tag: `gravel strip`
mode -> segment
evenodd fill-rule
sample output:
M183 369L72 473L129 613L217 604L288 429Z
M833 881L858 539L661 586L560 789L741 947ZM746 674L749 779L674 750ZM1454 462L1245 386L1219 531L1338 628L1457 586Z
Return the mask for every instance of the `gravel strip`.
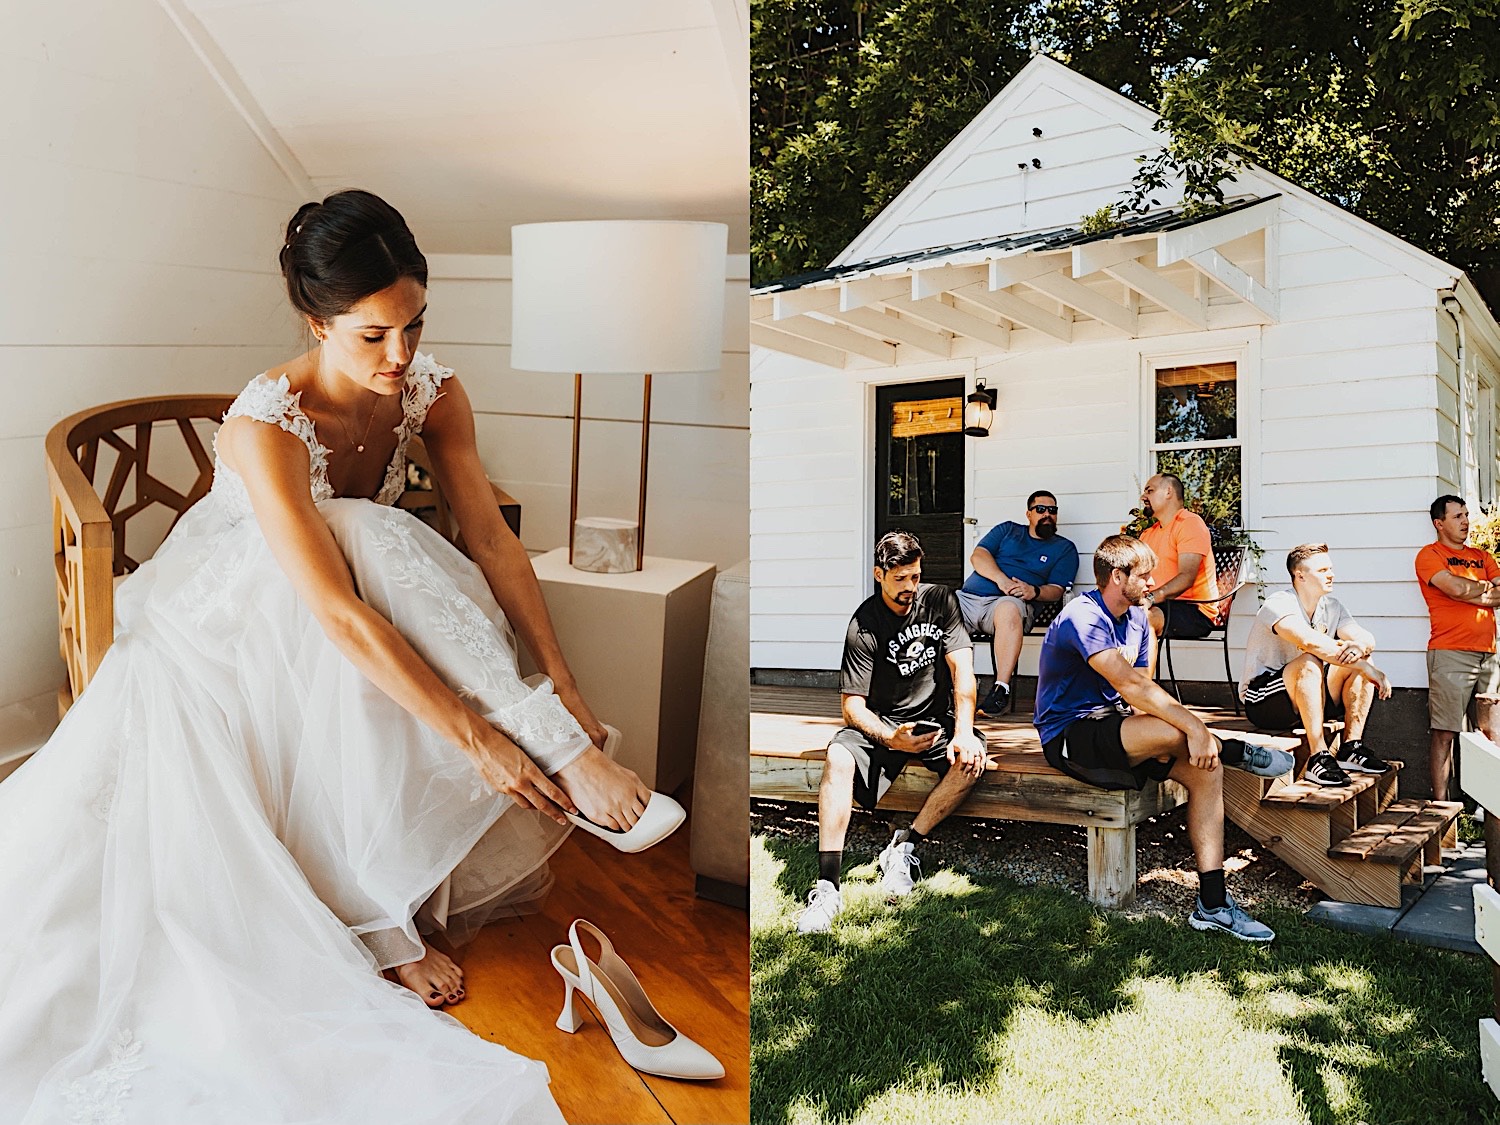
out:
M945 868L973 876L1001 875L1022 884L1059 886L1083 897L1087 889L1087 830L1078 827L955 816L943 823L921 850L924 872ZM1196 871L1185 827L1185 809L1181 807L1140 824L1137 829L1138 896L1135 904L1119 912L1128 917L1160 916L1178 918L1193 909L1197 886ZM1302 911L1325 897L1314 885L1231 823L1225 822L1226 871L1230 890L1246 909L1269 905ZM751 830L770 839L796 841L815 855L817 838L816 805L755 799L751 803ZM845 849L845 868L873 861L896 829L910 824L910 813L855 809Z

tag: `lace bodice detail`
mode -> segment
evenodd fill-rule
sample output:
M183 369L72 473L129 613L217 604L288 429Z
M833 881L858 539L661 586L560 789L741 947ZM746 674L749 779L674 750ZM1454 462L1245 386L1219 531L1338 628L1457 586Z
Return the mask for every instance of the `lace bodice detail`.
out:
M242 416L278 426L302 440L309 450L310 490L315 503L335 498L328 477L329 449L319 441L313 422L300 406L301 392L292 393L285 374L276 379L264 374L256 376L234 400L223 419ZM421 432L428 410L441 394L441 383L453 374L452 370L436 363L428 354L416 353L409 367L401 394L402 418L393 431L398 436L394 452L374 502L384 505L394 505L404 491L406 472L406 453L411 438ZM237 520L252 513L243 479L218 457L215 438L215 471L211 494L231 518Z

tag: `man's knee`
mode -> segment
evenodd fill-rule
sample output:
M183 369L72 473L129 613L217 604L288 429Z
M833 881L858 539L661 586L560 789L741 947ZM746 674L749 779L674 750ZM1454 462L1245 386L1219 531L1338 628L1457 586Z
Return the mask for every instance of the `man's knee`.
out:
M1287 683L1299 683L1311 680L1321 681L1324 675L1325 665L1320 659L1310 653L1302 653L1287 664L1283 670L1283 680Z
M835 742L828 746L825 758L823 776L825 782L840 785L847 784L851 786L855 775L856 763L854 756L845 746Z
M991 636L999 636L1003 633L1011 634L1020 632L1024 623L1021 607L1013 599L1001 599L992 607L989 618Z

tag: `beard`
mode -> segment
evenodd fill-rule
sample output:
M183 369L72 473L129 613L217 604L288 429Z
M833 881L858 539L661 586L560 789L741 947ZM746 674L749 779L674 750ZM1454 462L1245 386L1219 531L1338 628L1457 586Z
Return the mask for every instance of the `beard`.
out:
M1038 522L1036 529L1037 537L1043 539L1049 539L1055 536L1057 531L1056 524L1049 520L1043 520Z
M1151 506L1148 502L1143 502L1140 510L1143 516L1148 520L1154 518L1154 512Z
M910 605L914 599L914 592L908 591L901 591L896 594L893 599L897 604L904 605Z

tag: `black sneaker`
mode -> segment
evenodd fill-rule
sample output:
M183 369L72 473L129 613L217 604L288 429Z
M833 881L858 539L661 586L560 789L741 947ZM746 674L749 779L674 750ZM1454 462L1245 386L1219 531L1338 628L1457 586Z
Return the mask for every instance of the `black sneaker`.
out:
M1325 787L1336 787L1350 785L1350 778L1339 765L1330 753L1325 752L1313 756L1310 760L1304 776L1306 781Z
M985 714L998 716L1006 712L1010 704L1010 690L1008 685L996 683L986 697L979 705L978 710Z
M1390 772L1391 767L1388 762L1370 753L1362 742L1354 741L1343 746L1336 760L1338 765L1348 773L1361 773L1379 776Z

